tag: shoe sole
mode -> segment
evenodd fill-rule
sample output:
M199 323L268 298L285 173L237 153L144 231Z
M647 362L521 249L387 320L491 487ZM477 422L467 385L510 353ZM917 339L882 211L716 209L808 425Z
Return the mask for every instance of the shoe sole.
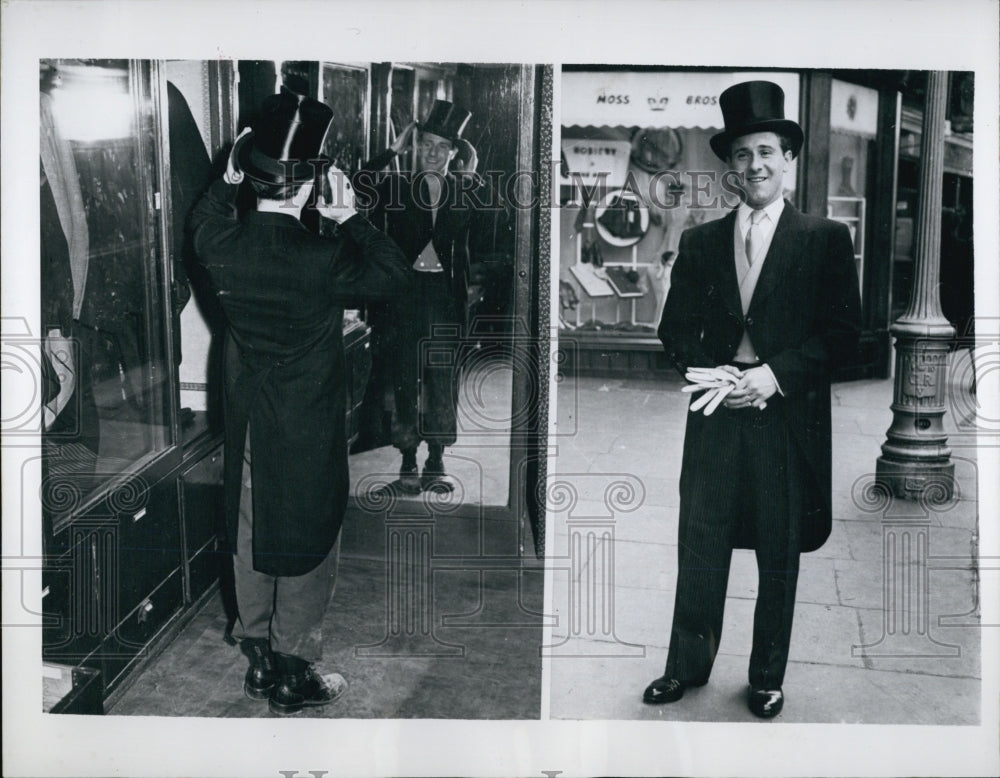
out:
M668 704L679 701L684 695L685 687L682 687L676 696L670 695L648 696L644 693L643 698L643 703L648 704L656 705L663 704Z
M306 708L322 707L336 702L344 695L345 689L335 697L329 700L321 702L305 702L295 705L282 705L269 700L269 710L273 713L283 716L290 715L300 712Z
M708 680L706 679L701 681L692 683L685 684L682 688L679 695L675 697L647 697L645 692L643 696L643 703L652 705L665 704L676 702L683 698L685 691L689 688L695 688L703 686L707 684Z
M258 701L268 700L270 693L273 686L258 690L245 683L244 686L244 694L250 699Z
M429 479L423 483L423 490L441 493L453 493L455 490L455 484L445 480L435 480Z

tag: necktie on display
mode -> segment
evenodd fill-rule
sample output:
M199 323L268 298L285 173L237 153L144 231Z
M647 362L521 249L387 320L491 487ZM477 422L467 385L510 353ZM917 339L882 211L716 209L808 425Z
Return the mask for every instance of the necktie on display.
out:
M753 210L751 213L751 223L747 232L745 246L747 259L748 263L752 265L756 259L757 251L760 247L761 243L761 230L759 225L766 213L762 210Z

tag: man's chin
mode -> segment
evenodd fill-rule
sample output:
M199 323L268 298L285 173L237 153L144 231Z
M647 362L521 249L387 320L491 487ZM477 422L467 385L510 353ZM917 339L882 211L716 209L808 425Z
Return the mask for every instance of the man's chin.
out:
M776 201L780 196L780 194L769 193L765 194L755 194L749 191L746 196L746 204L755 209L760 209L765 207Z

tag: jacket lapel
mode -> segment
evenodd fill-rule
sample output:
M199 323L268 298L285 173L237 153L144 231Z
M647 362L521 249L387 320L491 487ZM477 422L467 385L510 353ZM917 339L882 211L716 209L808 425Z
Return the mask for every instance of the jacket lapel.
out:
M795 252L795 237L797 233L798 211L787 201L777 224L748 310L748 315L761 305L786 276L788 266Z

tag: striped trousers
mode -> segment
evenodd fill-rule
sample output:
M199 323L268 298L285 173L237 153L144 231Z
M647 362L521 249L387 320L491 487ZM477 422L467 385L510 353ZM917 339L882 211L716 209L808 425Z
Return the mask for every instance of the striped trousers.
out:
M698 685L708 680L722 634L724 608L733 548L750 543L755 551L758 570L758 582L748 680L754 688L776 689L782 685L789 650L799 563L799 528L808 468L790 437L785 421L782 397L775 395L763 411L751 408L732 410L720 407L709 421L701 440L687 442L689 454L694 443L698 470L688 475L694 481L682 492L678 544L678 576L666 674L687 684Z

